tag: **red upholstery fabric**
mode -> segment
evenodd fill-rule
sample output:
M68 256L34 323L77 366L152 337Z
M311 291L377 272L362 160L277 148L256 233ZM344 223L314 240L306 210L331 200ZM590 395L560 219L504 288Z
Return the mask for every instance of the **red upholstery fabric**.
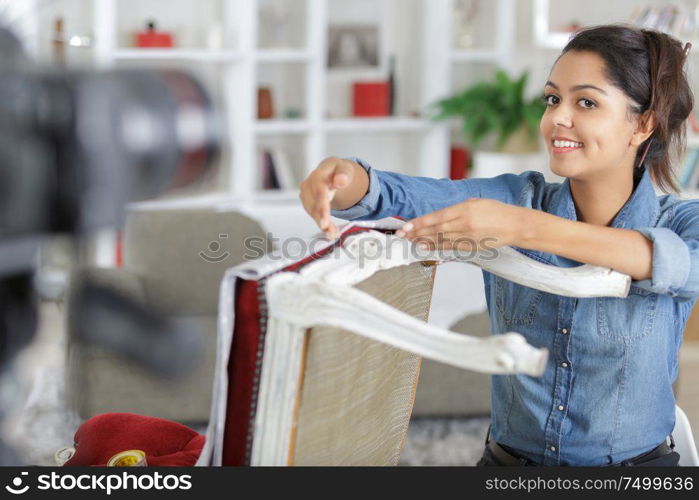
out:
M228 391L222 465L247 465L249 461L248 453L251 418L251 408L256 407L255 398L258 384L254 378L258 350L262 353L261 346L264 341L260 328L260 314L258 298L258 282L240 280L237 284L235 307L235 319L233 340L228 368Z
M163 419L126 413L109 413L96 416L83 423L76 432L74 438L76 453L64 466L106 466L111 457L123 451L137 449L145 452L148 466L194 466L205 442L205 436L199 434L193 430L179 423Z

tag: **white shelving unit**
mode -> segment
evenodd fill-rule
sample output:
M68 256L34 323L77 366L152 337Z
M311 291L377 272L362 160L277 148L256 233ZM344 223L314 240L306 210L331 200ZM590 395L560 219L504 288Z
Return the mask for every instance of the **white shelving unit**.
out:
M221 28L228 35L226 47L213 50L194 47L167 49L140 49L123 46L124 26L119 25L121 9L129 9L132 2L112 0L94 0L94 30L96 34L95 61L100 68L178 64L207 68L215 66L218 75L230 153L223 166L227 179L221 190L236 199L290 200L289 192L265 192L259 189L257 150L268 143L291 144L296 165L294 171L299 181L325 157L334 154L339 144L366 143L362 138L391 137L394 144L405 144L409 151L396 166L376 165L380 168L393 168L413 174L440 177L447 175L450 138L449 124L409 115L375 118L327 116L328 84L338 77L329 73L327 65L329 14L348 0L299 0L292 2L296 22L302 23L303 41L289 47L261 47L258 42L261 25L260 9L271 3L286 0L218 0L208 9L219 8ZM472 63L506 67L511 60L515 19L513 0L488 1L489 8L495 7L494 46L460 50L452 48L450 31L453 0L379 0L381 17L379 24L382 30L393 33L398 27L390 25L396 9L413 9L417 27L419 54L398 54L419 64L419 82L412 109L421 110L454 90L453 78L455 67ZM303 103L300 118L257 119L257 89L264 74L284 74L284 70L300 76L302 90L293 96ZM380 80L375 74L365 78L360 74L356 79ZM403 84L398 77L399 93ZM153 11L163 2L154 3Z

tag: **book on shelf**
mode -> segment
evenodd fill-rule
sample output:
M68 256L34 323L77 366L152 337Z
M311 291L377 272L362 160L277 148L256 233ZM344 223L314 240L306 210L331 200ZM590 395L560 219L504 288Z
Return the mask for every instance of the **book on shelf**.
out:
M637 6L632 12L629 19L630 23L643 27L662 31L672 35L681 40L692 40L696 38L697 34L697 13L695 9L686 7L682 5L666 4L665 5L647 6Z
M297 183L294 176L288 157L284 151L276 149L264 149L259 151L258 163L261 176L261 187L265 190L292 190L297 188Z

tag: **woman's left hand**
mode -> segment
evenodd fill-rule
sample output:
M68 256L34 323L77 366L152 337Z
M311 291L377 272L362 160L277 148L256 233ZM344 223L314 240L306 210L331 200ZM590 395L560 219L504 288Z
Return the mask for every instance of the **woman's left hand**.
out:
M452 249L468 251L480 250L518 244L523 237L527 228L527 213L530 209L511 205L490 199L473 198L409 221L395 234L426 245L431 249Z

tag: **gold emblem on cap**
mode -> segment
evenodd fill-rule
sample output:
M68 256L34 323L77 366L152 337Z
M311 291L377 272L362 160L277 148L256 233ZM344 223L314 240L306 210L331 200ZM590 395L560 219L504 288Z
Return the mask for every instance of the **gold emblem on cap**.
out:
M127 450L116 454L110 458L107 465L110 467L143 467L147 466L145 453L141 450Z

